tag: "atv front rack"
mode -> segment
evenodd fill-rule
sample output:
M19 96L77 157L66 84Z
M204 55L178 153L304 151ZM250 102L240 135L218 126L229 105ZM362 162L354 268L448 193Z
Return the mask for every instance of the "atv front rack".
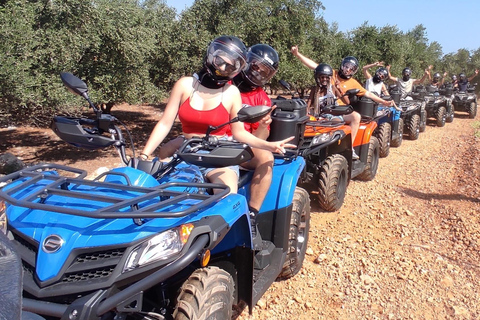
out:
M84 179L87 175L86 171L66 166L54 164L43 164L26 168L0 178L0 184L8 183L0 189L0 198L15 206L86 217L107 219L128 218L176 218L185 216L204 208L218 201L229 193L230 189L226 185L207 183L191 183L175 182L165 183L156 187L144 187L134 186L130 184L127 176L124 177L128 185L116 183ZM214 195L205 193L206 188L213 188L221 190ZM59 171L66 174L60 176Z

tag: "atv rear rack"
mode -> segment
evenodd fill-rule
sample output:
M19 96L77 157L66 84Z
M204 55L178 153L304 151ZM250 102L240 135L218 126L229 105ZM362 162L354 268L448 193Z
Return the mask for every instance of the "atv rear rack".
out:
M127 176L113 171L112 174L123 176L129 185L86 179L87 171L57 164L41 164L18 171L0 178L0 183L9 182L4 186L0 188L0 198L15 206L86 217L107 219L128 218L176 218L185 216L204 208L218 201L229 193L230 189L226 185L207 183L191 183L175 182L165 183L156 187L141 187L131 185ZM206 188L213 188L221 190L214 195L205 193ZM178 191L180 189L196 190L196 192ZM68 173L69 176L61 175L57 171Z

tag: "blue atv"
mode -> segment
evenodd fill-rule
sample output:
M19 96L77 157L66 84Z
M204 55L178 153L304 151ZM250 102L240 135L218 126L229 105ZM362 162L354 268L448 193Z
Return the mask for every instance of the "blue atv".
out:
M87 172L71 167L53 164L35 165L0 178L0 184L7 183L0 190L0 216L6 217L5 232L20 256L23 267L23 310L52 319L103 319L231 319L234 308L248 306L251 314L253 307L274 281L292 277L301 269L307 247L310 215L309 194L295 185L306 163L303 158L292 153L276 157L272 184L257 219L260 241L252 239L248 202L251 172L241 172L238 194L230 194L227 185L205 183L198 167L220 167L242 163L253 157L249 145L234 142L220 141L207 133L205 137L186 140L170 162L136 160L132 143L133 158L126 155L127 145L115 117L103 113L88 99L86 83L71 74L62 73L62 80L71 91L85 98L96 113L96 119L56 117L51 125L55 133L66 142L82 148L93 149L115 146L125 165L102 174L92 180L86 179ZM256 122L270 111L270 107L260 106L241 109L236 118L224 125L237 121Z

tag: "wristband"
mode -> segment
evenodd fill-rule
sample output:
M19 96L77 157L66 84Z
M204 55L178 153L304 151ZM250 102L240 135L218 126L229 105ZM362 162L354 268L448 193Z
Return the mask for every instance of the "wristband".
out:
M148 160L149 156L147 154L143 153L142 154L141 152L140 157L142 157L143 160ZM144 159L143 157L144 155Z

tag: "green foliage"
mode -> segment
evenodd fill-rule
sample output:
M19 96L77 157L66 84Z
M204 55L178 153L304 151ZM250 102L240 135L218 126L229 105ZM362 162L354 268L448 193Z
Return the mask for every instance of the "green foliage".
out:
M206 47L211 40L220 35L227 34L238 36L248 46L258 43L267 43L278 51L280 58L280 70L272 80L271 87L276 88L281 78L293 84L295 89L304 94L314 83L312 71L301 64L290 52L291 46L298 45L301 52L315 61L329 63L335 70L344 56L355 55L362 66L379 60L391 65L392 75L399 75L406 65L414 70L414 77L421 77L425 68L431 64L437 72L447 72L451 75L464 72L471 77L474 69L480 67L480 49L471 52L465 49L443 56L441 45L436 42L429 43L425 27L421 24L407 32L400 31L397 26L376 27L365 22L358 27L345 33L339 32L336 23L329 24L322 18L323 6L320 0L196 0L192 6L178 14L162 0L0 0L0 103L0 124L25 122L46 125L53 114L60 112L70 114L81 112L74 106L84 102L65 90L59 78L59 72L69 71L86 81L90 88L92 100L96 103L111 106L117 103L156 103L161 101L179 78L191 74L201 68ZM360 71L356 76L360 81L364 81Z

